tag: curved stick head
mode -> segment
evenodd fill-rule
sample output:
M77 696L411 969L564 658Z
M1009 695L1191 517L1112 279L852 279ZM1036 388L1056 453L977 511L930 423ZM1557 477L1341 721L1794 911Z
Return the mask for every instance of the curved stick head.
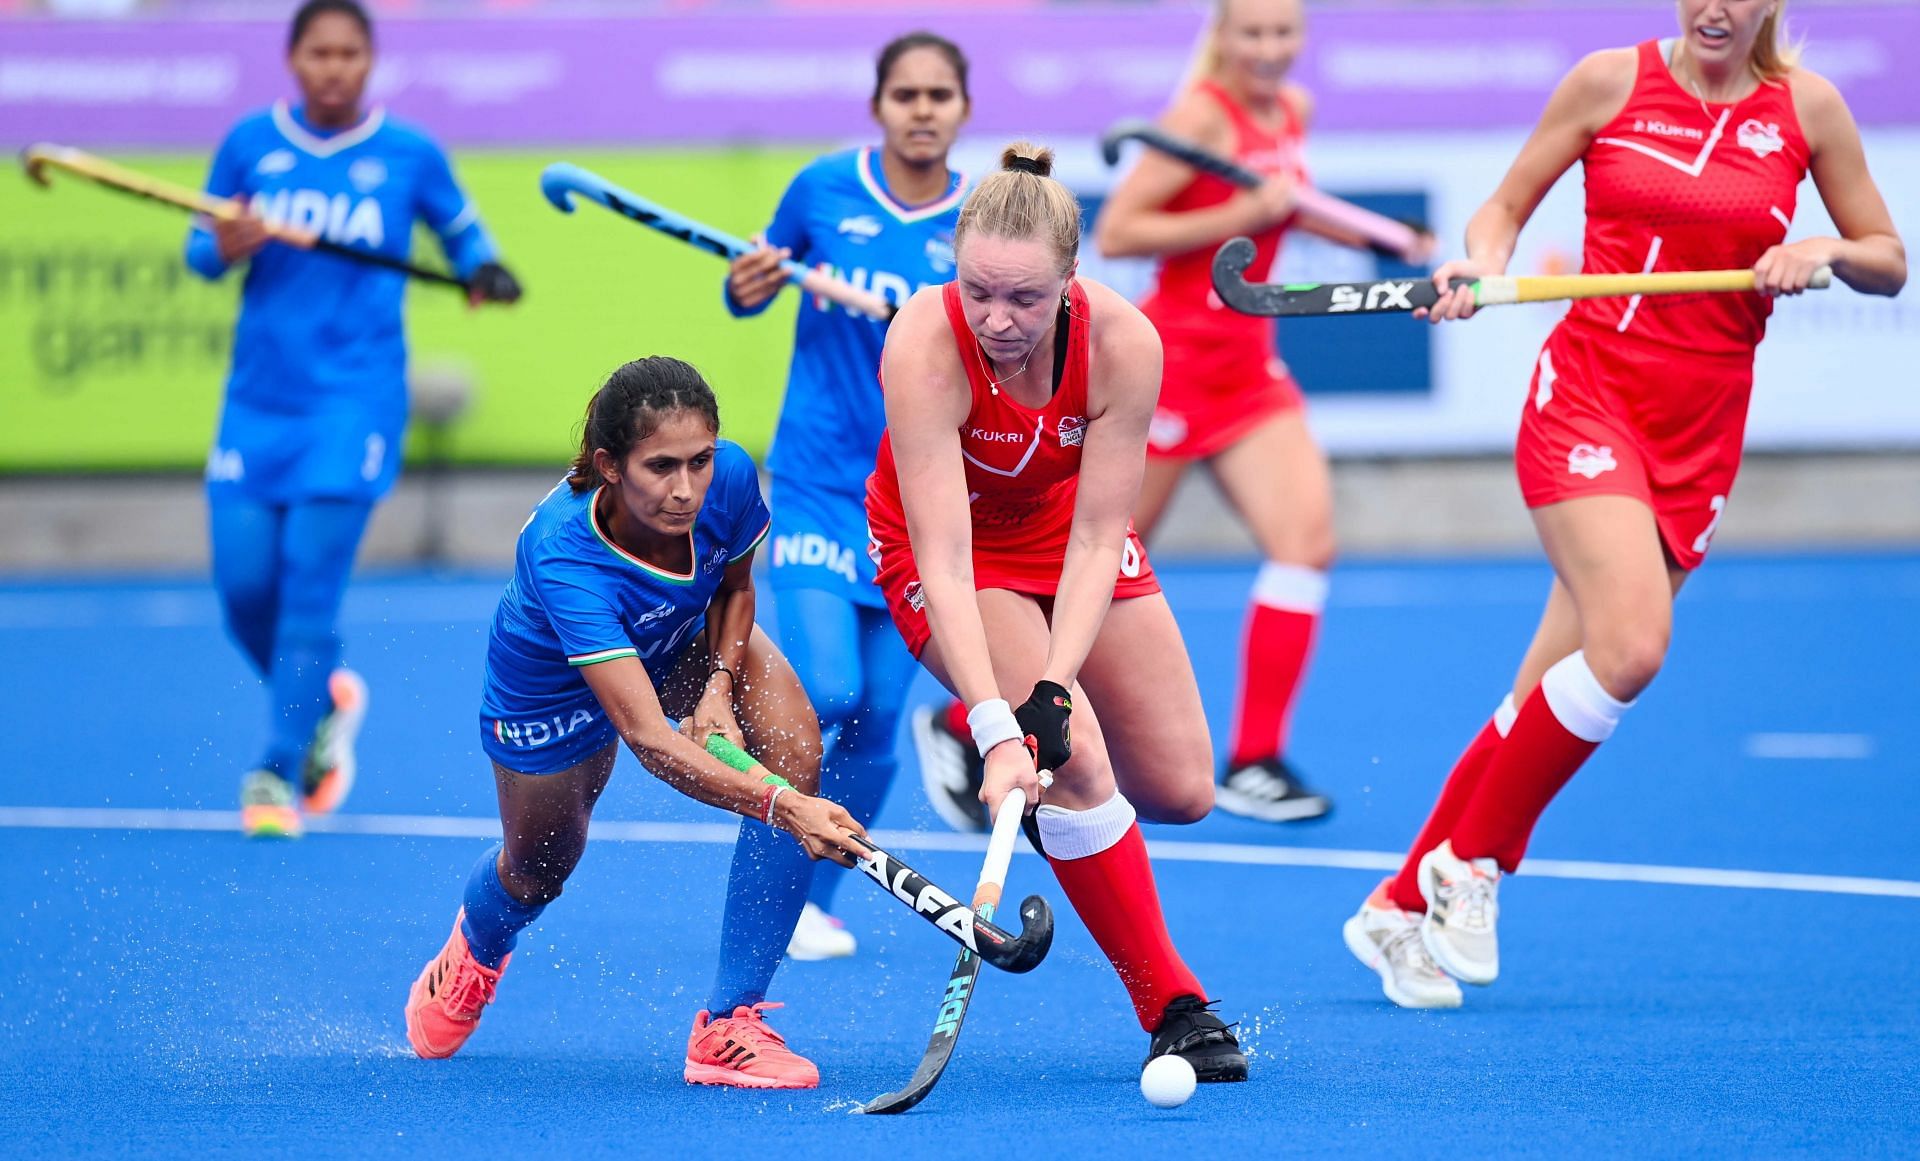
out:
M1022 902L1019 912L1022 918L1021 933L1014 942L1015 948L1011 955L994 965L1008 972L1018 974L1030 971L1041 963L1049 952L1054 933L1054 919L1050 906L1044 898L1038 895L1031 895Z
M563 212L572 213L574 208L570 196L580 188L578 167L568 163L555 163L545 167L540 176L540 187L543 194L553 206Z
M45 187L50 186L50 180L45 171L47 163L47 146L33 145L22 149L20 155L20 160L27 177L38 185Z
M1149 127L1150 123L1139 119L1127 119L1113 125L1101 137L1100 148L1105 164L1110 167L1118 165L1121 155L1121 149L1125 142L1137 136L1143 127Z
M1212 263L1212 280L1216 288L1223 284L1233 284L1246 281L1244 275L1256 257L1257 249L1252 239L1243 236L1230 239L1217 250Z

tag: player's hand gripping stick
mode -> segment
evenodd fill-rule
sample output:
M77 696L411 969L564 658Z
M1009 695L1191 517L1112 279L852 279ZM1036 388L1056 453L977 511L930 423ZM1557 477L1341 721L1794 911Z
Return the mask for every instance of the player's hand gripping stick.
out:
M909 1082L902 1089L877 1096L862 1107L862 1112L873 1114L896 1114L914 1107L931 1092L951 1059L974 992L982 958L963 948L956 960L945 987L936 1021L922 1058ZM996 817L972 903L977 916L990 919L998 905L1026 805L1025 790L1016 786L1006 796Z
M1018 934L1010 933L958 900L905 863L858 835L853 841L867 852L856 864L856 868L937 929L992 966L1015 974L1030 971L1041 963L1049 951L1055 929L1050 905L1039 895L1030 896L1021 903L1022 928ZM722 735L714 732L707 737L706 748L714 757L747 773L764 772L764 767ZM1025 806L1010 814L1016 824Z
M1375 253L1410 262L1423 261L1433 238L1428 232L1309 187L1301 187L1296 194L1296 207L1302 216L1361 237ZM1256 172L1139 118L1117 122L1101 137L1101 151L1108 166L1118 165L1124 143L1135 140L1198 170L1248 190L1259 188L1265 180Z
M114 164L78 149L45 143L29 146L21 153L21 162L29 178L41 186L51 186L48 170L57 169L124 193L225 221L237 220L244 212L233 200L223 199ZM315 233L281 222L265 221L265 229L274 241L303 249L318 250L362 263L396 271L418 280L454 287L473 296L476 287L454 276L360 248L332 242ZM519 287L515 282L511 299L490 293L482 286L480 297L509 302L519 297Z
M1245 237L1228 240L1215 254L1212 270L1213 287L1225 304L1239 313L1267 317L1333 317L1356 314L1406 312L1434 306L1440 294L1431 279L1413 278L1350 283L1249 283L1244 274L1257 253L1253 241ZM1547 276L1496 276L1453 280L1453 289L1471 292L1475 307L1607 297L1712 293L1752 293L1757 285L1753 270L1737 270ZM1810 290L1831 286L1832 270L1823 267L1809 280Z

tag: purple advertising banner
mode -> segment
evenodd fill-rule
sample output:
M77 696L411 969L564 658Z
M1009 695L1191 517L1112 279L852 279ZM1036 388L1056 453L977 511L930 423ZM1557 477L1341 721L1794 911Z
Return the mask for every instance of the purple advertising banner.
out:
M873 55L883 40L914 25L932 28L960 42L974 60L974 134L1095 133L1120 116L1155 114L1183 75L1202 16L1173 8L1091 5L1053 8L932 10L912 15L814 11L605 19L391 19L381 25L374 97L448 141L460 145L693 144L840 139L866 132ZM1317 94L1320 130L1473 129L1531 124L1556 81L1587 51L1675 32L1670 5L1645 6L1535 9L1417 7L1328 10L1315 15L1297 78ZM211 147L240 111L291 93L283 61L284 28L277 23L155 20L123 22L0 20L0 144L47 140L82 146ZM1807 63L1837 82L1864 124L1920 124L1920 74L1896 46L1920 44L1920 7L1835 5L1796 11L1793 27L1808 41Z

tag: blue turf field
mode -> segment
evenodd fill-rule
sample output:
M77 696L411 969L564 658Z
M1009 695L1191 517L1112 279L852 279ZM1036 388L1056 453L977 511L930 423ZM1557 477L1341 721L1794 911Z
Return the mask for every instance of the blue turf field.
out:
M986 978L953 1069L922 1109L898 1119L848 1117L854 1103L902 1083L918 1059L952 947L861 882L847 884L842 911L864 943L856 961L782 969L779 1025L825 1074L820 1091L779 1097L685 1087L678 1078L683 1036L709 982L727 848L701 829L615 828L525 940L481 1033L453 1062L413 1060L399 1018L408 982L442 940L494 804L473 721L484 630L499 578L392 576L360 580L344 614L350 661L366 673L375 696L347 833L255 846L215 827L232 808L237 776L259 747L261 695L218 630L212 594L197 582L0 585L0 684L9 741L0 809L0 1137L18 1154L665 1155L941 1158L973 1153L1171 1155L1224 1146L1232 1155L1914 1155L1920 1123L1920 911L1915 654L1920 652L1920 557L1716 558L1683 596L1673 659L1641 707L1549 813L1533 849L1546 873L1512 879L1503 896L1504 979L1451 1014L1395 1011L1341 945L1339 925L1416 827L1448 762L1496 702L1531 628L1547 579L1537 563L1358 565L1342 568L1297 732L1296 756L1339 801L1332 820L1282 830L1226 817L1150 836L1172 842L1159 868L1177 939L1245 1034L1255 1078L1158 1113L1134 1087L1145 1040L1086 932L1065 909L1053 957L1032 976ZM1219 726L1225 726L1240 608L1251 566L1162 567ZM600 817L691 824L725 820L664 791L625 758ZM1685 877L1665 866L1861 878L1817 891L1625 881ZM899 844L925 871L964 888L979 859L936 838ZM931 830L909 760L882 827ZM1060 894L1035 858L1022 855L1010 889ZM122 814L84 815L21 808L108 808Z

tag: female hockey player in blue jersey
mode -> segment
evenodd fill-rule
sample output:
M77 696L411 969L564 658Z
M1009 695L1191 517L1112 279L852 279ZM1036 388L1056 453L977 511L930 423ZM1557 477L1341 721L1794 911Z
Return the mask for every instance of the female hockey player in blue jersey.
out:
M783 646L811 697L829 741L821 781L823 795L845 805L863 825L871 822L896 771L895 745L899 716L916 667L889 619L866 549L865 486L885 424L878 372L886 325L815 298L801 299L787 391L768 462L774 523L769 574ZM883 144L828 154L807 165L789 185L766 232L764 247L733 262L726 288L726 304L736 316L758 314L786 282L780 259L822 267L901 306L916 289L953 279L953 231L968 182L948 166L948 152L968 114L967 59L952 42L919 31L889 42L879 55L870 110L883 132ZM829 914L840 872L821 866L789 949L796 959L819 959L853 954L857 941Z
M398 259L407 256L416 219L436 232L454 269L472 288L472 299L512 302L520 293L439 149L421 133L362 105L373 49L370 19L354 0L307 0L293 19L287 58L303 100L246 116L230 131L213 160L206 191L241 203L247 214L233 221L197 221L185 247L188 266L210 280L247 265L219 431L206 468L214 574L230 633L270 690L269 739L264 758L241 784L242 826L248 835L297 836L302 812L336 809L351 788L354 772L353 741L368 702L364 681L341 667L335 621L352 561L374 504L395 482L407 412L402 274L333 255L269 243L263 221L292 223L342 245Z
M753 554L770 527L754 463L738 446L720 439L716 398L696 370L677 359L655 355L615 371L589 405L580 452L568 477L541 502L519 534L514 573L492 621L481 705L481 742L492 761L505 837L474 864L449 940L414 983L406 1007L409 1041L422 1058L449 1057L467 1041L493 997L517 937L560 892L584 851L589 819L623 740L651 773L693 799L745 816L734 855L722 925L720 967L707 1008L695 1017L686 1050L686 1081L751 1088L812 1088L819 1074L767 1025L765 996L806 896L810 858L847 859L861 852L851 838L862 830L843 808L816 796L821 745L818 724L794 670L754 621ZM701 743L713 732L754 753L773 772L757 779L710 756Z

